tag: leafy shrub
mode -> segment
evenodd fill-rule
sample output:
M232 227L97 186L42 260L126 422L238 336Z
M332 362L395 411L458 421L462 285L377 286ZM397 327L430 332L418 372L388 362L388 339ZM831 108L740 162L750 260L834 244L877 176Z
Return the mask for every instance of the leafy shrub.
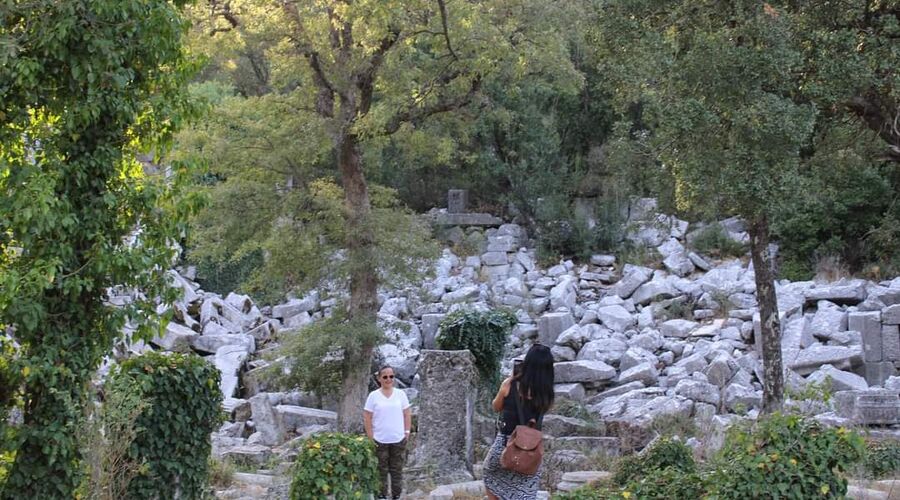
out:
M115 500L126 498L130 481L143 469L144 463L129 457L129 450L137 434L138 430L135 424L139 416L148 407L148 401L142 399L140 392L128 392L116 390L106 392L106 398L102 405L94 406L92 414L88 416L85 431L78 436L82 442L84 464L86 469L85 479L80 487L81 492L76 497L96 500Z
M699 252L705 255L716 257L739 257L745 254L746 250L744 245L731 239L721 225L713 223L702 229L692 240L692 246Z
M863 464L864 470L866 474L874 479L891 478L895 477L900 471L900 441L896 440L888 440L869 443L866 447L866 454Z
M222 261L216 261L207 255L197 260L191 259L197 267L198 275L198 280L204 290L224 294L234 290L239 290L243 283L249 280L254 271L263 264L263 253L257 250Z
M731 499L756 498L798 498L843 497L847 490L847 481L843 474L852 465L862 458L864 451L863 438L844 428L826 428L814 420L795 415L774 414L761 419L750 427L738 425L729 429L720 458L720 464L709 485L718 497Z
M696 470L696 466L691 449L682 442L671 438L664 437L659 439L641 454L631 455L622 458L616 466L612 480L616 484L623 486L653 472L669 468L684 473L692 473Z
M1 490L15 457L14 445L15 441L15 429L7 424L10 410L14 407L21 405L19 394L20 378L13 363L15 352L11 341L0 334L0 490ZM0 330L4 329L0 324Z
M652 499L697 499L704 498L706 485L703 477L698 472L681 470L675 467L667 467L660 470L655 470L635 478L624 487L617 498Z
M333 395L340 389L344 366L343 359L350 359L336 354L342 351L347 352L355 346L364 345L378 345L385 334L376 324L363 320L350 320L346 318L345 308L335 307L332 316L308 325L297 331L281 335L281 346L271 353L270 358L273 362L265 373L278 387L286 389L300 388L314 393L320 398Z
M368 495L377 493L380 485L374 443L363 436L337 433L321 433L311 437L303 444L291 473L292 479L290 490L290 500L305 500L335 498L368 498Z
M107 391L138 394L148 403L134 422L138 430L128 451L128 459L145 465L130 482L128 489L130 498L175 498L180 491L180 498L200 498L205 489L208 477L208 458L211 450L210 435L217 427L222 418L218 371L209 363L197 356L191 355L149 353L125 361L112 373L107 385Z
M228 487L233 481L233 477L236 470L236 466L232 462L215 459L210 456L208 469L209 471L209 476L208 483L212 486L223 488Z
M446 316L440 323L440 331L436 341L439 349L456 350L468 349L474 356L476 366L482 379L486 381L498 378L500 362L502 358L508 335L517 322L513 314L504 310L479 311L475 310L459 310Z

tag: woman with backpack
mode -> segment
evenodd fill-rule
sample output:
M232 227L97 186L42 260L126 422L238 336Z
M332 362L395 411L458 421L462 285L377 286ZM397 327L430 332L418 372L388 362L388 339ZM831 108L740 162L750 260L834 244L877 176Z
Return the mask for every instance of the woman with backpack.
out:
M554 404L554 379L553 358L549 347L536 343L529 350L523 362L515 368L512 376L504 380L492 404L494 410L501 413L498 423L498 433L484 461L484 482L488 498L492 500L534 500L540 484L541 430L543 417Z

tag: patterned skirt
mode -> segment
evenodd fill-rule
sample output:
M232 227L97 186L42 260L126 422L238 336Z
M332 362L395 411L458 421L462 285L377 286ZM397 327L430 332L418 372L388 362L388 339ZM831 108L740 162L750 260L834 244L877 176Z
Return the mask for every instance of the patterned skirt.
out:
M526 475L505 469L500 464L500 458L510 436L498 433L484 461L483 476L485 488L501 500L532 500L536 498L540 482L541 468L533 475Z

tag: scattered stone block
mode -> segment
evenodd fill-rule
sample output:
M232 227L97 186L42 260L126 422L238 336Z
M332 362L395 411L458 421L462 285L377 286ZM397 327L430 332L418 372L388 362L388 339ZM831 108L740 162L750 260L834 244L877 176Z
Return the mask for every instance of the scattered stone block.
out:
M585 390L582 384L578 383L570 383L568 384L555 384L554 389L555 397L568 399L572 401L582 401L585 396Z
M569 362L556 363L554 366L555 380L561 383L593 383L605 381L615 378L616 374L616 369L601 361L573 361Z
M887 325L896 325L900 324L900 304L896 304L887 307L882 310L882 322Z
M882 325L882 343L883 361L900 361L900 326L896 325Z
M857 424L866 425L892 425L900 423L900 398L896 391L884 389L870 389L855 391L841 391L834 393L835 411L839 417L851 419Z
M561 334L576 323L571 314L567 312L553 312L545 314L538 319L538 323L539 339L542 344L550 346L554 345Z
M872 311L868 312L852 312L848 314L848 326L849 330L861 332L862 337L864 361L869 362L877 362L882 360L882 342L881 313L877 311Z

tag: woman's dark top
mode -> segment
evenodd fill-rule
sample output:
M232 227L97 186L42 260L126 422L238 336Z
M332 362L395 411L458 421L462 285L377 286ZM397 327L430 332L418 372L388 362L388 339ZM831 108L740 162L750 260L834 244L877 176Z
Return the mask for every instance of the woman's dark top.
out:
M507 435L511 434L517 425L525 425L533 418L537 423L537 428L541 429L542 419L543 415L535 411L528 402L524 398L519 401L522 406L522 412L526 422L519 422L519 416L515 404L515 400L518 390L518 380L511 383L509 394L504 398L502 412L500 418L500 433Z

